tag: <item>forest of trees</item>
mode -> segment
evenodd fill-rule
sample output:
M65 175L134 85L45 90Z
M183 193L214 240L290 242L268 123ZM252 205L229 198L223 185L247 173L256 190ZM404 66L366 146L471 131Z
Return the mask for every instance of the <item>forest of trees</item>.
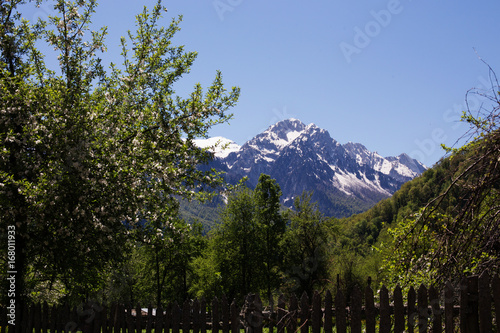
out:
M161 3L137 16L137 31L122 39L123 63L104 68L97 54L105 51L105 29L90 34L88 26L97 3L83 0L72 4L57 0L59 16L33 24L20 20L17 6L23 1L11 1L0 7L0 154L1 266L15 261L17 303L46 301L50 304L66 302L74 304L90 299L104 303L151 304L155 306L196 297L226 296L240 300L248 293L260 293L266 301L279 295L342 288L348 294L354 285L382 285L457 282L465 275L500 271L500 178L499 85L491 68L491 91L470 91L486 100L479 110L465 110L463 120L472 125L465 144L458 148L446 148L450 155L365 213L342 219L326 218L311 200L311 193L298 193L291 210L280 206L281 189L277 181L262 173L255 189L246 188L245 183L229 188L216 170L202 171L197 167L213 158L209 151L195 147L193 139L205 136L212 126L228 121L239 96L239 88L225 89L219 71L206 91L198 84L186 99L174 95L173 84L188 72L197 55L171 43L172 36L179 30L180 17L165 28L160 23L164 8ZM178 207L208 200L215 195L222 202L215 226L182 219ZM60 53L58 70L47 68L38 43L45 43ZM2 269L0 304L6 304L9 284ZM7 232L15 229L15 252L9 255Z

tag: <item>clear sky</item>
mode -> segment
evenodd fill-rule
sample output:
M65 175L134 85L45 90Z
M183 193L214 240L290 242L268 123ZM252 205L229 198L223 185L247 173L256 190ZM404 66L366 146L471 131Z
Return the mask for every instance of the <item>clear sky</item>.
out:
M443 156L440 143L451 145L467 130L467 126L458 122L465 107L465 93L472 88L488 88L488 68L479 60L478 55L500 74L500 0L473 0L360 0L356 1L320 0L305 1L273 0L163 0L167 8L164 25L181 13L185 17L174 41L199 54L191 73L183 79L177 90L181 96L187 96L188 88L199 82L205 87L210 84L217 70L221 70L227 87L235 86L241 87L241 96L230 124L214 127L211 136L223 136L242 144L277 121L292 117L328 130L331 136L341 143L358 142L384 156L393 156L405 152L430 166ZM145 6L154 6L155 0L101 0L93 21L96 26L107 25L109 30L107 41L110 59L119 64L119 39L129 29L134 29L135 15ZM26 18L46 17L53 10L45 3L38 9L26 9Z

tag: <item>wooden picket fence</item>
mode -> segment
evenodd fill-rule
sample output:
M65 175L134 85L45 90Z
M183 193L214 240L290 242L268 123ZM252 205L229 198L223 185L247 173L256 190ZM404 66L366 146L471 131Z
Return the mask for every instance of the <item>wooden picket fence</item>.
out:
M370 333L401 332L465 332L469 333L482 332L500 332L500 279L496 274L492 279L487 273L480 276L473 276L463 280L456 289L449 284L440 292L433 287L427 288L422 285L416 290L411 287L404 299L401 287L396 287L390 298L388 288L382 287L376 295L370 287L363 289L355 288L347 301L340 289L334 296L328 291L322 298L316 291L311 299L305 294L299 299L293 296L286 300L284 296L279 297L277 305L264 308L258 295L249 295L240 309L235 302L229 303L226 298L216 299L209 303L204 300L187 300L181 305L174 303L163 309L142 308L138 306L133 308L120 305L108 307L90 303L70 310L69 307L50 307L45 304L35 304L23 310L23 322L14 327L7 327L5 308L1 309L2 313L0 333L57 333L82 331L86 333L150 333L164 332L170 333L206 333L208 329L213 333L239 333L242 329L249 333L262 333L265 326L271 332L303 333L364 332Z

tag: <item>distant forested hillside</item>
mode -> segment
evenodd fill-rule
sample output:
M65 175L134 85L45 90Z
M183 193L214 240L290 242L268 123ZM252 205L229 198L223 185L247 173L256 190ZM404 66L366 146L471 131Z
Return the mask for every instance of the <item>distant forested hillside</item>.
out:
M366 212L337 221L338 241L333 257L334 262L345 262L337 270L347 286L357 282L362 283L369 276L388 285L402 284L458 282L463 276L488 271L492 274L500 270L500 170L500 133L496 125L496 116L479 122L470 116L470 122L478 126L474 138L469 143L458 149L448 149L451 155L441 161L418 177L406 183L392 197L382 201Z

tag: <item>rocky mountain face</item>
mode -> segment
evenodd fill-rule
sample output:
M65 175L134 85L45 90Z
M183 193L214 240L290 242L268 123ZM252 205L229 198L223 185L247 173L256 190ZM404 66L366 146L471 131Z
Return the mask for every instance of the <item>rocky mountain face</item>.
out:
M405 154L394 157L383 157L375 152L371 152L361 144L352 142L341 144L332 138L327 131L312 124L307 125L296 119L289 119L278 122L240 147L226 139L221 138L197 141L200 147L212 147L215 157L212 167L225 171L227 181L234 183L246 175L250 188L255 186L261 173L268 174L277 181L283 192L282 201L285 206L292 207L294 198L304 191L313 191L312 200L317 202L320 210L327 216L343 217L366 210L382 199L391 196L402 185L427 169L423 164Z

